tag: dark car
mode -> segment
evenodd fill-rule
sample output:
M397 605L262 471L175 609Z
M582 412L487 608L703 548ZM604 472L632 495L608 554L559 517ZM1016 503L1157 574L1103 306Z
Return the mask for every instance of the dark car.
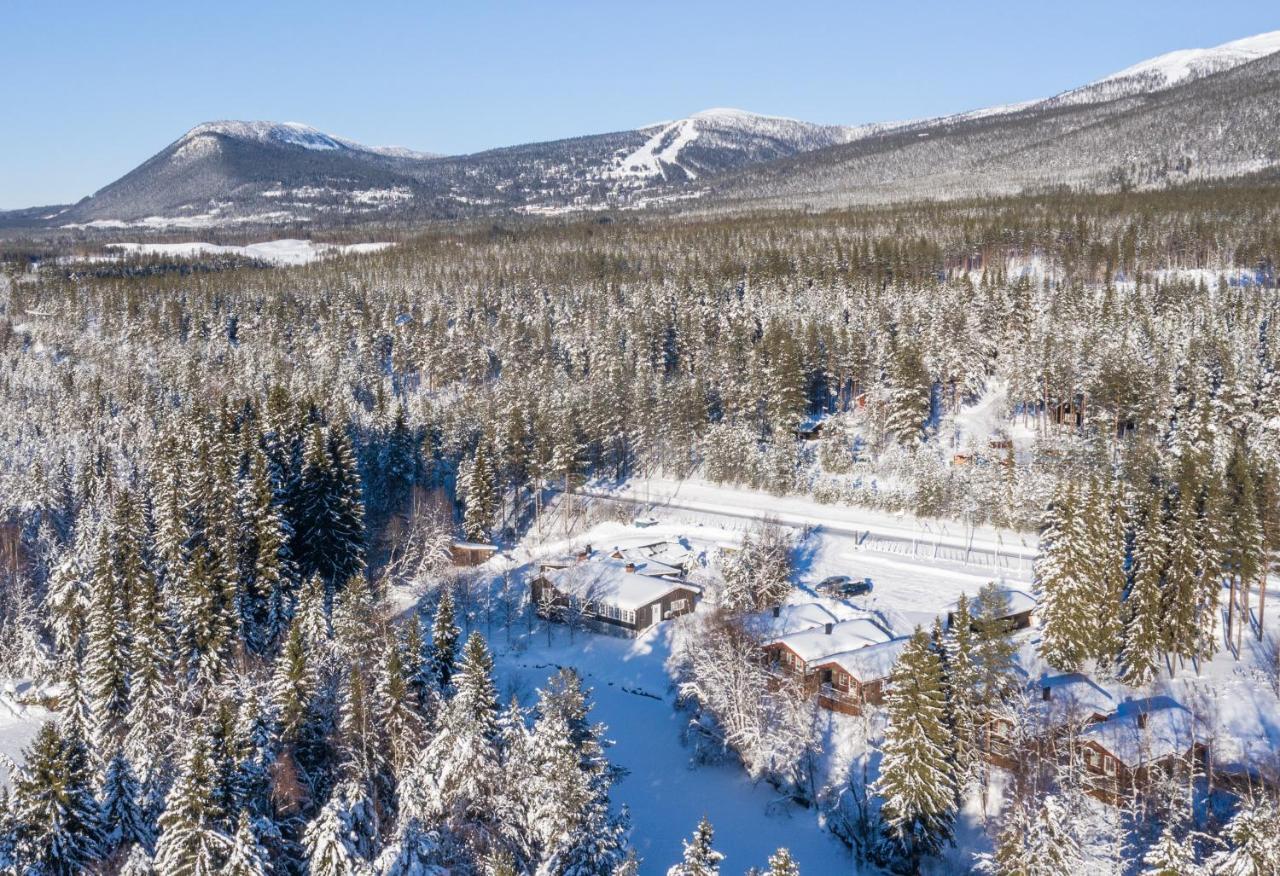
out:
M826 578L818 584L818 591L835 596L846 597L865 595L872 591L872 582L870 578L856 579L849 576L840 575Z

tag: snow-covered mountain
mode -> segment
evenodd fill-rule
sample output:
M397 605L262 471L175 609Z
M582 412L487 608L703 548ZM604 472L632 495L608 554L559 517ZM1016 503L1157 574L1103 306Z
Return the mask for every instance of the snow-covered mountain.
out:
M244 223L351 222L374 218L402 221L504 212L547 213L689 202L829 206L856 202L991 193L1008 194L1057 184L1080 187L1151 186L1260 171L1280 165L1273 132L1280 126L1280 31L1210 47L1170 52L1049 98L920 120L852 126L818 124L730 109L713 109L632 130L505 147L467 155L439 156L398 147L370 147L297 123L219 121L198 125L135 170L73 206L0 214L0 225L190 227Z
M867 133L870 127L825 126L781 117L759 115L736 109L716 108L697 113L687 118L642 129L644 133L653 132L640 147L620 159L606 171L606 177L672 181L692 180L744 164L770 160L850 141Z

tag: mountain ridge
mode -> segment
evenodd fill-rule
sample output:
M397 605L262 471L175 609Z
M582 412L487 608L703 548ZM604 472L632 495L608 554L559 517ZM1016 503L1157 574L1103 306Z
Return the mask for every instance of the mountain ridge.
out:
M1048 185L1143 186L1280 165L1280 155L1217 106L1204 104L1207 82L1247 70L1235 79L1246 98L1235 116L1268 125L1272 114L1258 106L1257 88L1280 104L1280 84L1247 69L1280 54L1280 30L1205 48L1168 52L1047 98L916 120L831 126L719 106L634 129L450 155L364 145L298 122L220 120L198 124L134 169L74 205L0 213L0 226L190 228L243 224L352 222L373 219L451 218L484 213L550 213L696 203L834 205L897 198L950 196ZM1175 130L1176 149L1098 132L1096 125L1151 136L1156 127L1139 121L1154 112L1176 118L1193 135L1213 117L1216 129L1205 128L1203 149ZM1073 141L1094 166L1088 168L1053 145ZM1198 116L1177 109L1183 98L1203 105ZM1225 129L1248 148L1237 149L1221 135ZM1038 155L1042 164L1027 166L1028 155Z

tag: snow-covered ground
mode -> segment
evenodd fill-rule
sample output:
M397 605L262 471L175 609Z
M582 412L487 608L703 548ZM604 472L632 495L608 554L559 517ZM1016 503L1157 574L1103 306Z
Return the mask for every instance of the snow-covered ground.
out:
M342 245L295 239L282 239L239 246L214 244L202 242L164 243L142 243L128 242L108 244L108 248L116 249L129 254L151 254L178 257L189 257L204 253L237 255L283 266L294 266L308 264L324 257L335 255L366 254L380 251L395 245L389 242L377 242Z
M34 739L43 723L53 717L53 713L38 705L25 705L19 702L30 687L29 683L5 681L0 687L0 755L20 763L25 749ZM8 769L0 763L0 785L8 787L12 779Z

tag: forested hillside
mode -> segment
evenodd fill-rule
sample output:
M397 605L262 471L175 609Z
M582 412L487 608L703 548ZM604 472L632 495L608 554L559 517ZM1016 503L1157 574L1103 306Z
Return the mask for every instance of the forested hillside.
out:
M553 490L659 472L1043 534L1039 571L1046 660L1066 671L1092 660L1139 685L1166 659L1210 657L1220 571L1234 582L1230 605L1243 611L1280 542L1280 222L1276 187L1263 183L1164 191L925 204L827 214L431 227L379 252L280 270L247 259L126 255L88 236L5 242L0 304L1 675L37 680L61 720L42 729L14 778L0 833L0 858L20 872L227 873L624 873L635 866L624 813L609 805L616 772L577 676L559 673L532 703L505 703L493 680L493 656L479 632L461 641L448 588L403 619L391 595L408 580L442 581L451 539L518 541ZM905 679L941 672L922 632L897 671ZM911 845L902 792L880 783L909 861L933 847ZM938 709L936 686L889 709ZM912 757L909 739L888 744L887 763ZM527 597L512 597L504 610L532 619ZM799 437L822 420L823 442Z

